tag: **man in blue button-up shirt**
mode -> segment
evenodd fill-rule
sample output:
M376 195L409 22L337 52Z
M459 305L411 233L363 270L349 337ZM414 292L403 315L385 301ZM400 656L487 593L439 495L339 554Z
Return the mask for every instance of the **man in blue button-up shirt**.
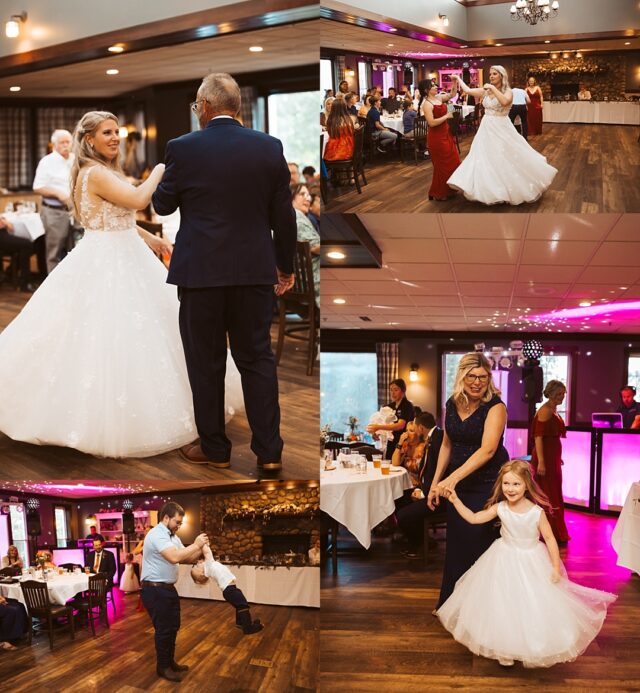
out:
M200 534L190 546L185 547L176 535L181 526L185 513L184 509L176 503L170 502L164 505L158 514L158 523L147 535L144 541L141 583L142 583L141 595L143 603L150 615L154 626L158 675L172 681L182 681L181 672L188 671L188 666L178 664L175 659L175 646L177 634L180 627L180 600L174 585L178 578L179 563L194 563L201 554L202 547L210 542L206 534Z

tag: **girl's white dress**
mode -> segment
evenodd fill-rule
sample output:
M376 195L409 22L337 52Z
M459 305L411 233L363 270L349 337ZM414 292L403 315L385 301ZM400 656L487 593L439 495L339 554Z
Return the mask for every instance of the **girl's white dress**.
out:
M551 582L552 565L546 546L540 542L538 524L542 510L538 505L519 515L510 510L505 500L498 504L498 515L502 523L501 536L457 582L453 593L437 612L438 618L455 639L476 654L489 658L522 661L525 667L547 667L560 662L571 661L581 655L602 628L608 606L616 599L615 595L571 582L564 571L559 583Z
M93 201L86 188L91 168L81 172L80 212L85 235L74 249L54 270L0 337L0 430L14 440L70 447L101 457L145 457L166 452L196 439L192 400L178 324L178 304L176 287L166 284L167 270L136 232L135 212L103 200ZM226 391L227 420L244 407L240 377L231 356L227 362Z
M140 590L140 585L134 569L134 563L126 563L122 578L119 585L121 591L126 593L135 592Z
M469 153L447 181L448 186L463 192L465 198L488 205L502 203L516 205L533 202L542 196L554 179L558 170L548 164L545 157L531 147L515 128L508 116L511 107L501 105L496 97L486 95L483 100L485 114L474 137Z

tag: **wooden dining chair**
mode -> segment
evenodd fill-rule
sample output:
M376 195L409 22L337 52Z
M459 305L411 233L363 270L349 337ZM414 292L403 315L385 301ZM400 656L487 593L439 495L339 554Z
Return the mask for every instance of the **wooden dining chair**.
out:
M354 148L352 157L350 159L338 160L324 160L325 166L329 174L333 174L332 178L336 181L338 185L348 185L353 182L358 193L361 194L360 177L364 186L367 184L364 172L363 153L364 132L362 128L354 131ZM328 189L324 194L328 194Z
M430 531L435 533L436 529L446 529L447 523L446 512L435 512L433 513L428 513L424 520L423 556L423 563L425 567L428 566L429 560L429 547Z
M454 110L453 114L453 118L448 121L450 131L453 137L454 137L455 143L459 153L460 153L459 137L460 127L460 120L461 116L458 112Z
M96 634L95 629L95 621L103 620L107 628L110 628L108 617L107 601L108 587L108 582L107 575L103 573L98 573L89 576L89 582L88 589L81 595L75 598L72 602L73 606L82 617L86 618L87 624L91 629L94 638Z
M423 152L427 150L427 138L428 128L425 116L417 116L414 122L413 138L402 138L399 140L400 144L400 157L404 163L404 150L407 149L413 152L416 166L418 163L419 156L424 159Z
M329 431L327 435L327 440L332 441L344 441L344 434L338 432L330 431Z
M30 621L29 636L29 645L31 645L34 632L48 631L50 648L53 649L54 635L63 630L71 630L71 639L75 639L75 630L73 614L73 608L72 604L56 605L50 603L48 587L46 583L34 580L28 580L21 583L21 588ZM61 626L58 619L62 617L66 618L66 623ZM54 627L54 618L56 622Z

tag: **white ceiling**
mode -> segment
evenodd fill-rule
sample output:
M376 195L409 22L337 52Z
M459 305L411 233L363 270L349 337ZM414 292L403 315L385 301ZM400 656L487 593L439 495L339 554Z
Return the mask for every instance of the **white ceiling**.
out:
M496 331L539 331L541 326L524 324L523 317L559 309L577 307L582 300L600 303L623 300L640 300L640 214L559 215L555 214L447 214L378 214L357 215L382 252L383 269L321 269L322 324L323 328L459 331L491 330ZM640 318L595 319L575 325L572 331L640 333ZM345 305L333 304L335 298L346 299ZM372 322L363 322L359 316L368 316Z
M62 97L107 98L155 84L199 79L212 71L242 74L315 63L319 62L319 20L241 33L226 35L178 45L127 54L114 55L108 54L106 58L10 77L0 78L0 95L18 100L22 97ZM264 49L261 53L248 52L249 46L261 45ZM104 74L108 68L116 68L121 72L113 77ZM16 94L9 92L9 86L20 85L22 90Z

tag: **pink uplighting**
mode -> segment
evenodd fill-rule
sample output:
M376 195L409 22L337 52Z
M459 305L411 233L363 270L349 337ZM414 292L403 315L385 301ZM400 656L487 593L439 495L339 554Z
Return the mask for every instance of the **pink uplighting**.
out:
M602 509L620 510L624 503L632 483L640 480L640 434L611 434L603 433L603 451L600 500Z
M568 431L566 438L562 440L562 458L565 464L562 468L563 484L563 497L567 502L588 507L589 503L591 431Z
M625 302L607 303L601 303L588 306L569 309L563 309L558 311L537 315L529 316L532 321L550 321L583 320L586 318L601 317L609 317L615 315L617 319L623 320L635 318L640 320L640 301L623 301Z

